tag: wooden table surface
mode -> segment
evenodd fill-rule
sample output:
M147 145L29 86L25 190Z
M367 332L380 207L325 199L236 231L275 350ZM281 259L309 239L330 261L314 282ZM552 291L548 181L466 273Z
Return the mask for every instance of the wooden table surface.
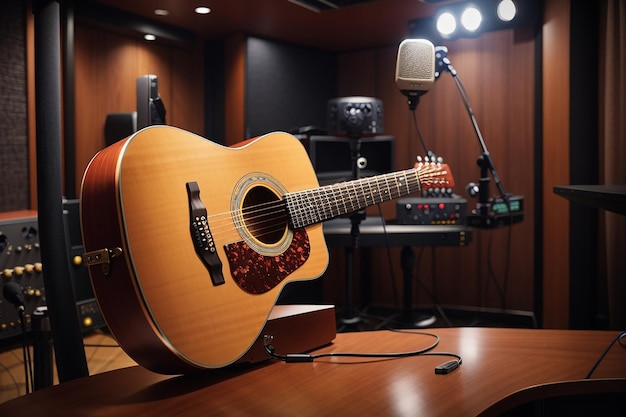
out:
M194 376L172 376L156 374L137 366L116 370L61 384L0 404L0 416L174 416L207 416L211 415L256 416L447 416L497 415L501 411L548 395L610 389L626 393L626 350L617 344L613 346L590 380L581 381L612 340L617 336L618 332L487 328L447 328L427 330L441 338L434 352L454 352L463 356L463 366L447 375L435 375L434 367L450 358L431 356L421 356L396 359L323 358L311 363L285 363L273 360L250 366L221 369ZM424 348L434 341L430 336L387 331L338 334L333 344L315 352L396 352Z

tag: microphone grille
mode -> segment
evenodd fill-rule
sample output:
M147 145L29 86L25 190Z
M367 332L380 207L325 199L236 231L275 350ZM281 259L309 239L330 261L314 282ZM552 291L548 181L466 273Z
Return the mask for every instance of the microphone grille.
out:
M396 81L401 89L412 90L426 90L430 88L434 82L435 76L435 60L434 45L430 41L423 39L407 39L400 44L398 52L396 70Z

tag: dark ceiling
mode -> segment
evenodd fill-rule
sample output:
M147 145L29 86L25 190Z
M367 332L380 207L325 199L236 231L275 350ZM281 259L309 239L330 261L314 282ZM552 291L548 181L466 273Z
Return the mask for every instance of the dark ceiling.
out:
M343 51L381 45L397 44L408 36L408 26L409 20L433 15L437 8L437 4L430 4L420 0L356 0L356 5L354 0L329 0L348 5L317 12L296 3L296 1L313 3L318 0L132 0L89 0L93 2L168 25L187 30L202 39L209 40L219 38L232 33L242 32L253 35L331 51ZM212 11L206 15L199 15L194 12L194 8L201 5L209 7ZM164 9L169 11L168 16L158 16L154 14L154 9Z

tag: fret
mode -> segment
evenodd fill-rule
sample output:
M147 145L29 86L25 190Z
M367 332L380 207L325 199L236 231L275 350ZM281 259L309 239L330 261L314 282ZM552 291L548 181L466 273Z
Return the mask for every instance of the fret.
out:
M375 185L375 181L369 180L364 180L363 184L364 192L367 196L366 201L368 201L370 205L376 204L375 191L373 187Z
M400 196L401 194L401 189L403 182L403 177L400 172L396 177L396 196Z
M312 209L314 213L312 217L312 221L317 222L315 223L325 220L325 214L324 216L325 208L324 203L319 189L315 189L311 191Z
M341 211L341 214L344 214L350 212L350 211L347 206L344 190L345 186L340 185L342 184L337 184L336 187L336 191L338 191L340 196L341 196L341 201L343 204L343 211Z
M419 164L417 168L329 185L312 189L289 193L284 196L291 226L295 228L304 227L359 210L372 205L388 201L419 191L425 188L448 186L454 183L446 164Z
M366 185L369 183L365 180L363 179L359 181L359 183L361 190L361 195L362 195L365 206L370 206L368 205L374 204L373 203L367 190Z
M381 203L385 201L384 195L384 191L385 185L384 176L380 176L382 177L377 178L376 182L377 186L378 199L378 203Z
M305 206L307 209L305 213L305 218L312 224L316 223L316 213L317 211L314 202L313 194L313 190L308 190L304 193L307 198L306 197Z
M385 201L391 200L391 191L389 188L389 176L387 175L385 175L385 191L387 198Z
M333 205L332 203L333 199L331 198L331 194L332 190L325 187L321 187L323 188L320 188L320 193L324 195L326 201L325 202L325 220L328 219L335 217L335 213L333 211ZM337 216L338 214L338 209L337 211Z
M356 182L358 181L352 181L348 183L348 188L352 187L351 204L351 211L355 211L361 208L359 205L358 193L356 187Z

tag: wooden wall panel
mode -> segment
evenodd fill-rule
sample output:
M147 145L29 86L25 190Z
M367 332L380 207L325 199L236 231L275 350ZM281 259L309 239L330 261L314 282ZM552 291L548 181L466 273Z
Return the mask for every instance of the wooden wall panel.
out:
M174 74L171 84L170 101L165 103L170 103L167 113L168 123L171 118L172 123L184 123L179 127L202 136L206 135L204 116L204 79L203 52L200 45L195 45L190 48L174 48L171 52L172 73Z
M477 38L447 42L450 58L466 88L485 140L506 191L524 196L526 209L524 221L509 228L490 230L473 230L473 241L468 247L438 248L415 248L420 260L415 277L429 290L417 287L414 302L432 304L428 291L432 292L438 303L533 311L533 294L534 264L532 247L534 240L533 186L534 176L533 146L534 110L534 39L510 30L485 34ZM394 79L397 45L345 54L339 60L339 95L373 95L383 100L385 111L385 133L396 136L396 162L398 170L412 165L416 156L425 154L414 128L406 100L396 89ZM465 186L470 182L479 182L479 171L476 162L481 150L453 79L449 74L444 74L421 100L417 112L418 123L429 148L451 165L457 184L455 192L468 199L468 207L474 207L477 202L466 195ZM385 249L374 252L371 268L374 302L397 303L389 271L389 264ZM401 290L400 248L392 248L391 260L396 289ZM395 217L395 202L382 208L386 218ZM492 182L491 193L496 194L496 187ZM340 274L330 279L342 279Z
M568 201L553 194L554 185L566 185L570 183L569 172L569 140L570 92L569 67L563 63L569 63L570 0L551 0L546 3L544 14L543 45L543 98L544 114L543 132L544 186L543 191L544 241L543 250L544 260L543 271L544 281L543 290L544 328L569 328L569 323L569 205Z
M106 114L114 112L126 112L135 110L135 79L126 75L131 71L125 70L121 62L132 63L136 62L134 43L119 35L108 34L100 30L78 25L76 29L75 56L76 128L76 159L77 181L82 180L82 174L91 158L105 146L104 125ZM137 71L132 67L132 74ZM80 184L76 184L79 191Z
M200 135L204 134L203 114L204 110L203 64L202 55L198 53L196 46L167 45L147 42L96 27L77 24L75 42L76 140L76 158L77 180L80 184L83 172L91 158L105 145L104 132L104 125L107 113L136 111L136 78L145 74L157 74L159 82L159 93L165 105L167 113L167 124L179 127Z
M236 34L229 37L225 40L225 58L226 78L225 82L226 86L225 101L224 105L225 109L225 145L231 145L246 139L245 128L245 36L242 34Z

